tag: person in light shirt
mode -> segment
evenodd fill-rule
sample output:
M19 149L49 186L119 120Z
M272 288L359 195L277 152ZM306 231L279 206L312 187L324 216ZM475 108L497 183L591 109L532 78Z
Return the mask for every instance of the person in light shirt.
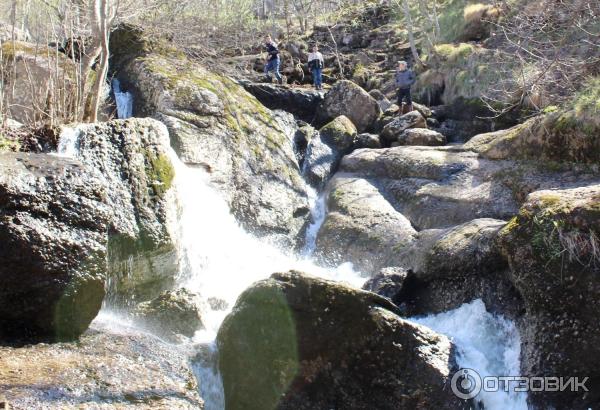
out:
M309 71L312 75L314 87L318 90L322 90L322 71L324 66L324 62L323 55L319 52L317 44L312 46L312 51L308 57L308 65Z

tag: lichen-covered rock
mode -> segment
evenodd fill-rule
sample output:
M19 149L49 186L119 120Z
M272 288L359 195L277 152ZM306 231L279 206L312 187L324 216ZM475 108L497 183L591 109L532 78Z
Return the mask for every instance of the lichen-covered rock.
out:
M521 326L523 372L529 376L546 376L565 375L589 379L587 383L588 393L582 390L575 392L568 390L561 392L532 392L530 397L534 404L543 408L589 408L600 399L600 266L600 184L565 190L549 190L532 193L518 215L503 230L500 242L502 250L510 264L513 282L523 297L526 314Z
M202 410L205 404L199 396L197 383L191 370L187 352L175 345L167 344L152 336L135 331L119 329L117 332L105 329L95 321L91 329L76 343L41 344L17 348L0 347L0 379L2 383L2 393L11 409L22 410L59 408L64 409L103 410L119 409L126 410Z
M67 155L72 155L89 167L97 170L110 188L106 194L114 215L109 240L111 291L117 298L128 300L132 297L143 300L157 296L162 291L172 287L178 268L178 254L176 244L177 233L170 230L169 219L176 211L175 193L172 187L175 171L169 155L169 135L165 126L154 119L130 119L94 124L82 124L70 129L63 130L60 149Z
M283 410L305 410L337 408L358 410L414 408L457 409L460 405L449 389L449 378L455 364L454 354L455 349L448 339L424 327L407 322L394 313L398 309L385 298L337 283L315 278L296 272L274 274L271 278L257 283L242 294L232 312L225 320L218 334L219 362L224 385L227 409L261 410L275 408Z
M430 146L441 146L446 144L447 140L445 136L438 132L431 130L423 128L406 129L398 138L398 143L401 145Z
M361 87L350 81L344 80L337 82L325 96L324 100L320 105L317 114L317 121L324 123L342 115L348 117L356 127L359 132L365 132L373 125L381 113L379 106L376 100L372 97Z
M396 118L384 127L381 133L381 138L389 142L398 141L404 131L410 128L427 128L426 119L417 111L413 111Z
M311 185L320 190L336 171L342 157L350 152L354 146L357 134L356 128L350 120L344 116L339 116L329 123L320 129L319 134L311 139L307 149L303 165L303 173Z
M576 111L551 113L533 118L510 129L477 135L467 143L464 147L479 153L486 158L497 159L530 159L579 162L596 164L600 163L600 121L593 116L578 115Z
M400 250L412 242L416 233L409 220L395 210L392 206L381 194L375 184L365 179L337 176L330 182L328 201L328 212L324 222L319 231L316 244L316 256L330 264L335 265L345 262L352 262L356 268L365 273L374 273L384 267L398 266L397 256Z
M302 242L302 233L309 216L306 188L293 147L295 130L288 130L276 115L230 78L214 73L188 59L180 52L164 41L148 39L139 29L121 28L111 36L112 53L120 68L119 76L124 86L133 92L135 98L134 115L153 116L166 124L170 133L172 144L181 159L189 165L203 167L209 172L211 181L224 196L238 221L248 230L262 237L266 237L286 247L293 247Z
M151 301L143 302L137 305L133 311L133 316L142 321L142 325L153 333L170 341L178 341L178 334L188 337L192 337L197 330L201 330L204 326L201 318L202 306L199 296L183 288L177 290L164 292Z
M107 232L112 221L107 198L108 186L98 174L72 160L43 154L0 153L0 301L0 339L22 341L48 340L52 341L75 338L85 331L100 309L105 294Z

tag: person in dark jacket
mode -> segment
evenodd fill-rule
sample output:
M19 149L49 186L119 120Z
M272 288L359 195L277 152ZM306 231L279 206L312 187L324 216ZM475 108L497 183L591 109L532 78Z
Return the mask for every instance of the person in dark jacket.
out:
M280 60L279 51L276 44L272 39L269 34L265 39L265 46L268 54L267 57L264 70L266 77L267 82L272 82L270 72L273 71L276 78L279 84L283 83L282 77L279 71L280 65Z
M413 110L412 100L411 95L411 87L416 81L416 75L412 70L408 69L408 64L404 61L400 61L398 64L398 68L395 75L395 83L398 88L398 94L397 92L398 101L398 105L401 109L401 113L409 112ZM403 103L406 99L406 110L403 109Z

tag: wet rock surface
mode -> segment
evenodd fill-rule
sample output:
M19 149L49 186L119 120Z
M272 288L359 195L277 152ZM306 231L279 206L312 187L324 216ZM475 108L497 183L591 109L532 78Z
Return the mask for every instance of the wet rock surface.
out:
M75 134L76 157L88 167L97 171L110 188L106 193L113 215L113 221L109 230L110 276L112 280L112 292L116 298L127 299L132 297L143 300L157 296L162 291L173 285L174 277L178 270L178 258L175 232L171 232L168 222L169 217L176 212L176 198L172 188L175 171L169 155L169 135L165 126L159 122L151 119L132 119L93 124L79 125L71 132Z
M398 266L397 256L400 250L412 242L416 233L409 220L394 209L379 191L376 184L366 179L347 177L338 174L330 183L328 201L328 213L317 237L317 246L316 257L333 266L346 262L352 262L356 268L364 273L373 274L382 268L390 266Z
M156 117L167 125L174 148L182 160L189 165L204 168L210 175L211 182L224 196L238 221L249 231L261 237L267 237L285 247L296 247L302 242L302 233L309 216L306 188L293 147L295 129L288 129L276 115L231 79L214 73L188 59L168 44L156 47L138 30L125 29L114 32L111 42L114 58L122 68L119 75L123 85L133 92L135 98L134 115Z
M340 408L367 409L428 408L455 409L461 406L449 389L448 379L454 367L454 347L448 339L426 328L405 321L395 314L396 308L386 298L292 271L273 275L270 279L259 282L242 294L221 328L218 337L220 364L225 390L227 409L263 409L268 408L291 409Z
M0 387L11 409L22 410L57 408L73 408L91 410L125 409L198 410L204 407L197 390L197 384L190 369L187 353L176 346L166 344L153 336L147 335L135 330L117 331L105 329L101 324L94 324L92 328L82 336L78 343L42 344L18 348L0 347Z
M337 171L340 161L344 155L349 153L353 148L355 144L357 135L357 129L347 117L343 116L339 116L329 123L320 129L318 134L313 137L308 145L303 165L303 173L308 182L319 190L323 188L331 176Z
M32 340L61 340L75 338L85 331L98 312L105 294L104 288L107 275L107 231L113 220L107 197L109 187L99 174L72 160L43 154L5 153L0 155L0 283L0 339L18 342Z
M162 293L156 298L149 301L138 304L133 311L133 315L143 326L154 334L173 342L178 341L179 334L187 337L192 337L196 331L204 327L201 316L202 308L201 300L199 296L183 288L172 291L167 291ZM219 308L218 301L213 303L214 308Z

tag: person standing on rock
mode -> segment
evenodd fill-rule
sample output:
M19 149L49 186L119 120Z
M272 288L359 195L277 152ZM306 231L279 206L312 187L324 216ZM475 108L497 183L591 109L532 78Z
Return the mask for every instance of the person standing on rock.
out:
M413 110L411 94L411 87L416 81L416 74L410 69L405 61L400 61L398 64L398 68L395 75L395 83L398 88L397 98L398 96L398 105L401 110L401 114L407 113ZM406 102L406 112L403 106L404 99Z
M280 65L280 60L279 51L276 44L272 39L270 35L265 36L265 46L268 53L264 70L265 72L267 82L271 83L271 77L270 72L273 71L276 78L279 84L283 83L282 77L279 71Z
M319 52L317 44L312 47L312 51L308 57L308 67L309 71L312 75L314 87L318 90L322 90L322 70L324 66L324 60L323 55Z

